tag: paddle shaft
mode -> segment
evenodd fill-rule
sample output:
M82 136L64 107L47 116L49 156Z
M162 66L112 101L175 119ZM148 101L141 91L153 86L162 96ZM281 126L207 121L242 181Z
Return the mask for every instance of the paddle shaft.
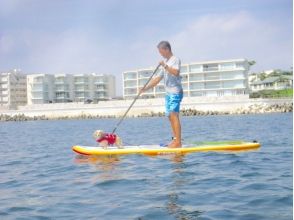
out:
M127 114L130 110L136 101L139 97L140 96L140 92L139 92L132 102L128 109L127 110L124 114L120 119L118 123L116 125L112 132L113 133L115 132L118 127L122 122L126 116ZM148 85L152 78L155 74L160 66L160 63L153 72L151 76L145 84L142 89L146 89L144 88Z

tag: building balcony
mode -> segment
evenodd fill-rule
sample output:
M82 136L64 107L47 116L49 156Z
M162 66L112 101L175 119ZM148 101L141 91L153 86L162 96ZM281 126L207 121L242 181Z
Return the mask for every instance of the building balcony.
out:
M136 96L138 94L134 93L124 93L124 96Z
M109 98L105 95L97 95L93 98L96 99L104 99Z
M97 85L104 85L108 83L105 81L95 81L94 84Z
M42 100L44 98L42 97L31 97L32 100Z
M101 88L97 89L99 88L95 89L95 92L103 92L107 90L103 88Z
M46 93L49 92L42 89L31 89L31 92L34 93Z
M58 96L54 99L58 99L58 100L62 99L69 100L69 97L67 96Z
M163 91L155 91L155 95L158 94L165 94L167 92Z
M135 85L127 85L123 87L125 88L137 88L137 87L136 83Z
M86 81L74 81L74 84L88 84L90 82Z
M226 78L212 79L208 79L210 80L204 79L191 79L191 77L189 81L190 83L193 82L207 82L222 81L227 81L242 80L246 80L246 78L244 77L241 77L237 78L232 78L224 79Z
M196 74L194 75L201 74L214 73L229 72L240 71L244 71L247 69L243 68L235 68L233 69L225 69L211 70L201 71L203 70L195 71L190 71L189 74L194 74L192 75Z
M141 79L148 79L152 76L151 75L149 76L144 76L138 77L139 81Z
M203 72L211 72L218 71L221 70L217 67L203 67Z
M197 88L192 89L194 88L190 88L191 93L193 91L212 91L227 90L233 90L242 89L246 89L246 87L242 86L244 87L236 87L232 88L234 87L227 88L221 87L223 88L210 88L212 89L204 88L202 89L198 88L196 89Z
M36 81L38 80L34 80L33 79L32 84L43 84L45 82L43 81L38 81L40 80Z
M59 86L55 86L55 91L62 91L60 92L64 91L68 91L69 90L69 86L67 85L57 85Z
M84 95L83 95L76 95L75 98L82 99L84 99L88 97Z
M150 78L152 74L152 72L139 72L138 77L138 78L142 78L142 79L146 78Z
M245 70L245 68L243 67L237 67L223 68L222 67L218 70L221 71L234 71L241 70Z
M55 89L56 92L66 92L70 89L66 88L58 88L60 89Z
M133 78L124 78L124 81L136 81L137 79L137 77Z
M184 65L184 67L182 64L180 71L180 73L188 73L189 72L189 68L188 65Z
M65 84L68 82L62 81L55 81L54 84L57 84L59 85L62 84L60 85Z
M74 92L82 92L89 91L89 88L76 88L75 87Z
M95 93L96 94L105 94L108 93L104 90L102 90L100 91L96 90Z
M76 99L77 98L85 98L89 97L89 93L87 92L76 92L74 94Z
M146 94L149 95L154 93L154 91L148 91L150 92L147 91L142 94ZM137 93L136 94L137 96Z
M132 72L127 72L123 73L123 78L126 79L136 79L138 75L136 71Z

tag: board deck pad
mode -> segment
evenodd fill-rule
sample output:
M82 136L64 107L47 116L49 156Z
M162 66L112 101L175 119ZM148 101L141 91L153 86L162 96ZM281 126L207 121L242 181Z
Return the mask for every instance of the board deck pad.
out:
M197 142L185 144L180 148L170 148L158 144L150 145L133 145L135 146L130 145L124 146L122 150L114 146L110 146L106 149L100 148L102 147L76 145L72 147L73 151L79 154L88 155L109 155L132 154L139 154L152 155L173 154L177 154L177 153L181 154L197 152L204 152L213 151L217 152L236 151L242 151L255 150L260 148L260 143L256 142L236 141L220 141L216 142Z

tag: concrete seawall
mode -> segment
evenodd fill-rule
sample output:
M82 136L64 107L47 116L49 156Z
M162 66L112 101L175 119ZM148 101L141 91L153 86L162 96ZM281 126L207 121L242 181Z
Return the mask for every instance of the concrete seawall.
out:
M185 116L189 113L196 116L195 112L205 114L206 112L216 114L235 114L254 113L279 112L292 112L292 107L293 99L250 99L245 95L239 95L241 96L225 97L185 97L182 102L181 108ZM48 119L65 118L78 118L82 116L97 117L117 117L122 115L127 109L133 100L112 100L110 101L101 101L97 104L71 103L37 104L35 105L20 106L18 110L1 110L0 115L5 115L11 117L19 115L27 117L44 117ZM128 116L133 117L155 115L161 115L164 111L164 98L158 98L156 99L139 99L130 111Z

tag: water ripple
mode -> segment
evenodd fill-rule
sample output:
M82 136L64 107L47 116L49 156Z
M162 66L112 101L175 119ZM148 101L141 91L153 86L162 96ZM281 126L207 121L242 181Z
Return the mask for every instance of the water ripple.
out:
M262 148L256 152L219 154L211 152L190 154L183 156L170 156L150 157L138 155L115 157L89 157L77 156L69 149L72 145L80 143L88 145L94 144L91 138L92 131L99 128L111 130L117 121L113 119L56 121L13 122L1 123L0 132L0 143L2 160L0 160L0 191L1 195L0 206L0 219L135 219L139 220L154 219L206 220L239 219L243 220L260 219L292 219L292 155L292 114L268 114L262 115L216 116L198 117L182 117L184 141L199 141L233 139L259 140L262 144ZM126 119L118 133L128 143L161 143L169 140L170 134L168 121L164 118L142 118L138 119ZM15 129L21 129L22 135L15 140Z

